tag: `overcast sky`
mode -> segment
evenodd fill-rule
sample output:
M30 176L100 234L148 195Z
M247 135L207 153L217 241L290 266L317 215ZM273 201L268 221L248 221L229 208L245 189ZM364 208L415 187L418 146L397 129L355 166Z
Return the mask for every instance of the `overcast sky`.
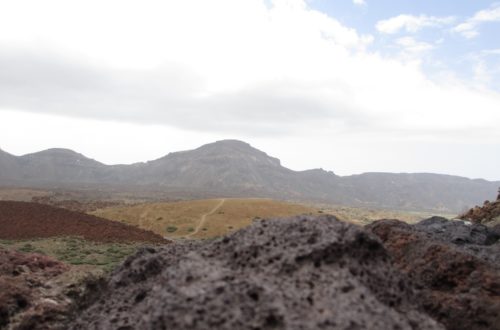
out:
M57 147L70 148L107 164L136 162L154 159L173 151L191 149L216 140L230 138L243 140L281 160L284 165L295 170L321 167L341 175L373 171L402 172L434 172L500 181L500 2L478 0L400 0L229 0L97 1L7 0L0 2L0 148L16 155Z

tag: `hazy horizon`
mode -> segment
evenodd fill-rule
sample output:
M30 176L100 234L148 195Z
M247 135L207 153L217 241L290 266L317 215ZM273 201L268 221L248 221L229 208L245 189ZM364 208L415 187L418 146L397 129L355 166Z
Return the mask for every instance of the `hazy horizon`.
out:
M0 148L16 156L56 147L71 149L106 164L127 164L156 159L170 152L193 149L221 139L239 139L281 160L283 165L294 170L321 168L343 175L373 172L438 173L500 181L500 84L500 3L493 1L435 1L343 0L250 0L90 1L75 3L60 0L38 1L0 2Z

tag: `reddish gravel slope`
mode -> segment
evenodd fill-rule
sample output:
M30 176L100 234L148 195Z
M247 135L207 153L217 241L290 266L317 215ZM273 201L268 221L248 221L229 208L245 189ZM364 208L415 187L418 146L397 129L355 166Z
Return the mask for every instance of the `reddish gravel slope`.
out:
M49 257L38 254L25 254L0 248L0 329L51 329L52 325L63 319L70 306L69 297L63 292L65 288L57 284L57 277L68 271L71 267Z
M482 207L477 206L471 209L468 212L458 217L464 220L468 220L477 223L481 223L486 224L491 223L497 220L500 220L500 188L498 193L497 200L493 202L485 201Z
M137 242L166 243L167 241L157 234L117 222L108 220L94 216L41 204L26 202L0 201L0 239L24 239L39 238L59 236L80 236L92 241L107 242Z

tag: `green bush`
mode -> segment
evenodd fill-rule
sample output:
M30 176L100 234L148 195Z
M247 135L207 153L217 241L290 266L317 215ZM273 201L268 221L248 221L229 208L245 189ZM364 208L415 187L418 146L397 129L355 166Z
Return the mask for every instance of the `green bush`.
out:
M168 226L166 229L167 232L170 233L176 232L178 228L174 226Z
M25 253L33 252L35 249L36 248L32 245L28 243L26 244L24 244L21 248L17 249L21 252L27 252Z

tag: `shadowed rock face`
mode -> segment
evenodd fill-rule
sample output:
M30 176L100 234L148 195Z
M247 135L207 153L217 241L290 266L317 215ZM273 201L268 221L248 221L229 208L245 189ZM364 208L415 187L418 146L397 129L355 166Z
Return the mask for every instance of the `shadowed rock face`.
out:
M145 249L129 259L115 271L101 290L97 290L97 299L68 326L73 329L443 329L440 324L419 311L414 291L400 274L391 267L390 258L378 239L358 227L337 221L333 216L320 218L302 217L283 220L260 221L231 235L212 241L172 244L158 249Z
M478 224L468 225L460 221L451 221L435 217L423 221L415 225L409 225L397 220L381 220L365 227L380 238L394 261L394 266L406 274L420 290L419 301L428 313L444 324L448 329L500 329L500 248L499 235L489 228Z

